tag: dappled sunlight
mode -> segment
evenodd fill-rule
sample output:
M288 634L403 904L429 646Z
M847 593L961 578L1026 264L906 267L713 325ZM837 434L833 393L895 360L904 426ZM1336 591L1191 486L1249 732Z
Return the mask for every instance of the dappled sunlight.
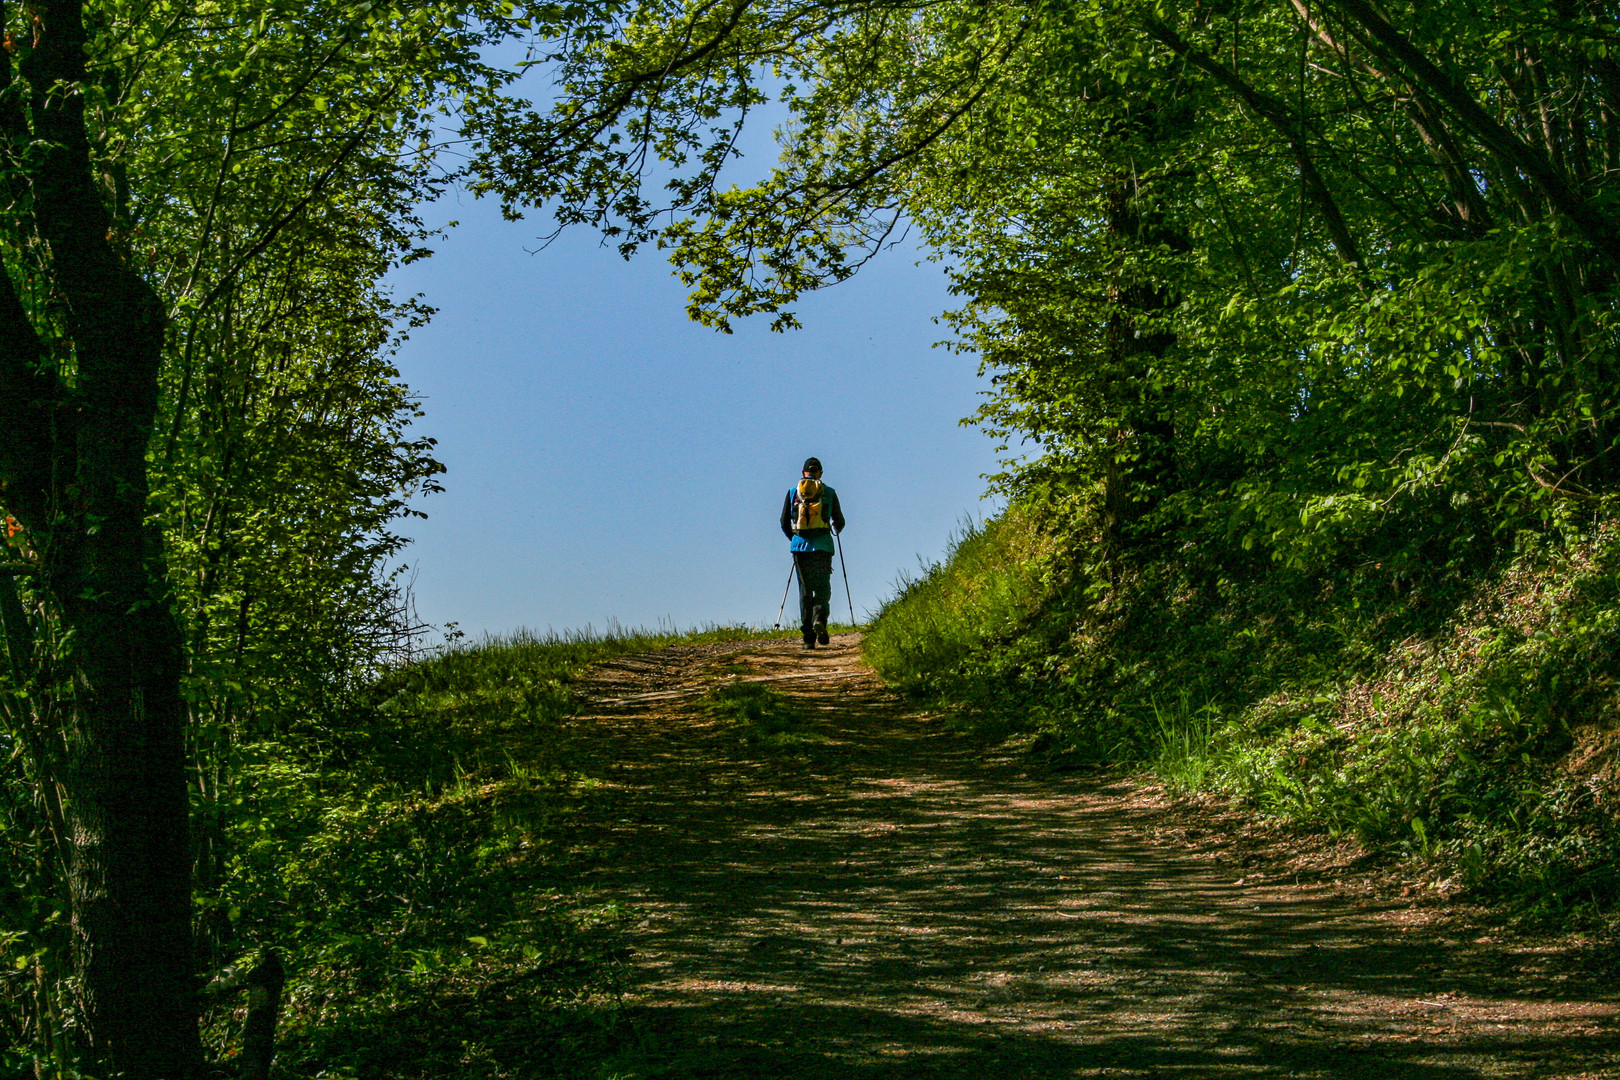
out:
M721 1077L1103 1076L1448 1077L1596 1074L1616 1052L1614 995L1571 983L1527 978L1510 949L1434 939L1400 920L1398 909L1353 898L1327 881L1247 883L1214 840L1175 846L1158 836L1163 822L1119 780L1060 778L1032 768L1029 759L913 714L858 664L854 635L807 655L794 643L702 646L613 661L592 670L577 734L609 786L584 829L604 856L591 872L594 886L640 912L628 1001L668 1076ZM758 681L784 697L821 741L784 746L750 745L700 700L726 681Z

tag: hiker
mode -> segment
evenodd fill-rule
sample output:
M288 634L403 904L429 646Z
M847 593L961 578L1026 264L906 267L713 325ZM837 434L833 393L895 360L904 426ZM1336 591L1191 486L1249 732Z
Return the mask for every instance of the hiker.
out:
M821 482L822 466L817 458L811 457L804 462L801 479L787 494L780 516L781 531L789 538L799 584L801 623L804 648L810 649L830 643L827 627L830 610L832 562L835 550L833 532L841 533L845 524L838 498L833 489Z

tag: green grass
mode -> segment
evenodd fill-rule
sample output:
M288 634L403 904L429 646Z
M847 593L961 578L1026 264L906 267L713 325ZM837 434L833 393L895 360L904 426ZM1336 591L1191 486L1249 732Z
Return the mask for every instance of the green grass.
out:
M809 730L802 710L787 696L759 682L734 682L717 687L704 695L698 706L711 715L728 723L736 729L740 741L776 748L826 740Z
M1152 702L1155 724L1149 762L1150 769L1173 790L1187 792L1209 788L1217 761L1214 751L1216 727L1220 718L1219 709L1211 702L1194 709L1187 695L1182 695L1170 705Z
M606 1078L602 1064L635 1042L617 1006L627 912L616 899L581 887L582 873L599 856L576 841L571 824L600 787L568 740L565 721L577 708L571 682L584 666L610 657L680 644L748 640L762 635L749 627L710 627L691 633L521 634L452 646L438 655L387 673L340 716L323 717L243 748L239 783L227 832L233 853L218 908L204 915L226 925L227 959L249 958L268 946L283 952L289 974L277 1069L283 1077L424 1076ZM206 1031L215 1056L228 1057L237 1036L231 1000L210 1009ZM771 737L789 730L757 705L748 722Z
M884 604L863 640L863 656L886 680L916 691L946 691L963 665L982 656L984 642L1013 638L1046 597L1045 562L1056 546L1034 517L1017 508L987 523L965 523L954 538L944 560L926 568L920 577L902 580L895 596Z

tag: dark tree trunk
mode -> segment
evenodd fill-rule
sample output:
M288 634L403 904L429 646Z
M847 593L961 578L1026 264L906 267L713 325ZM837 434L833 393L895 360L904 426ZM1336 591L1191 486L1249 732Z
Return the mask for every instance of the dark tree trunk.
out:
M75 686L64 778L72 859L70 875L76 965L90 1034L99 1054L130 1078L177 1078L189 1074L198 1059L190 931L188 809L184 772L179 639L169 610L153 585L160 572L145 530L144 435L136 417L110 410L97 417L86 410L79 442L80 521L96 521L55 567L64 627L72 643L67 659Z
M130 269L112 241L112 221L92 171L83 106L86 37L80 0L40 0L29 8L35 37L21 68L32 98L25 117L5 61L1 126L12 145L25 136L34 146L26 164L34 233L49 253L44 263L71 349L71 366L61 373L47 368L38 336L8 277L0 286L0 415L10 443L0 454L0 487L6 507L24 526L37 557L45 602L62 626L68 686L66 748L60 770L68 844L75 965L88 1041L102 1065L132 1080L184 1080L200 1062L192 971L180 636L166 601L160 544L146 522L146 453L155 414L165 328L163 307L149 285Z

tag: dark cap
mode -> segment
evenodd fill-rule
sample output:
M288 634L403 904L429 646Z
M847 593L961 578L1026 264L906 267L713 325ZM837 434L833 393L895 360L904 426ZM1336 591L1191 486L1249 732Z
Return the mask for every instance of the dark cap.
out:
M805 461L801 471L808 472L816 472L818 473L822 471L822 466L819 460L815 457L808 457Z

